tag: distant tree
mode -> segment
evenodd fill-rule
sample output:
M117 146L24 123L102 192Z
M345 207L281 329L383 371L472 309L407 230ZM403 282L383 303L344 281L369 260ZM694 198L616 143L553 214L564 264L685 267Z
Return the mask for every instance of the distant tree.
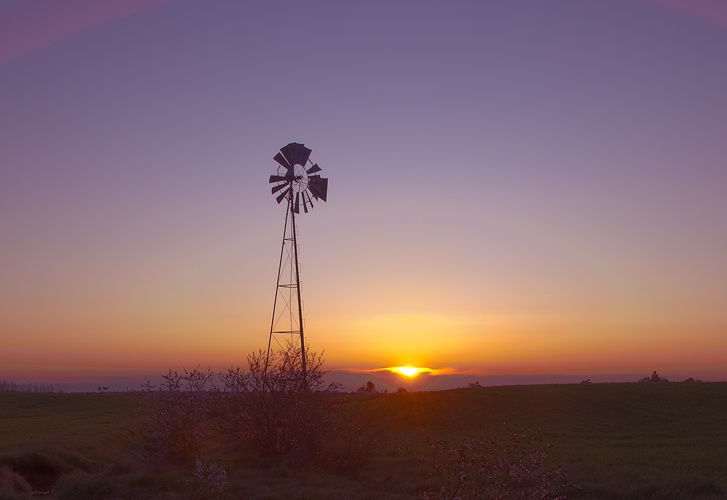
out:
M665 378L658 375L656 370L650 376L640 379L639 382L668 382L668 379Z
M471 389L480 388L482 387L478 380L474 382L470 382L468 385L468 388Z
M368 382L360 387L357 392L362 392L371 394L376 393L376 389L375 385L372 381L368 381Z
M400 387L396 392L400 394L408 392L406 388L402 387Z
M67 386L64 384L54 384L32 383L17 383L5 380L0 380L0 392L51 392L49 393L57 392L61 393L67 391Z

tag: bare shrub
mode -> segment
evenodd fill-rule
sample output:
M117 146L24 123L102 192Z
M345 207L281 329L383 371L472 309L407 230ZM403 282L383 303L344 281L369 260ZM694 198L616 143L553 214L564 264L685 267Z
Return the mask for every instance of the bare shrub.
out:
M145 449L151 458L165 460L176 463L190 463L199 452L201 440L208 430L206 419L209 412L209 391L211 379L214 375L210 370L204 371L197 369L189 371L185 369L182 374L171 370L163 377L164 381L158 388L148 383L144 387L144 411L147 418L145 424Z
M272 455L283 455L292 463L316 453L320 448L324 434L328 429L324 392L338 388L336 383L328 384L322 379L326 373L323 369L324 359L322 355L306 349L306 372L304 377L300 347L290 342L284 348L273 353L266 368L266 353L260 350L247 356L248 369L233 368L219 375L221 383L215 414L220 429L240 451L248 449L261 456Z
M353 409L345 406L339 406L331 415L331 429L326 450L325 462L336 470L345 474L351 479L358 479L362 470L382 449L385 439L385 435L372 412Z
M550 465L547 460L547 450L553 445L543 442L540 433L531 434L512 432L506 440L480 435L476 437L465 437L458 445L453 446L442 440L430 441L428 454L415 453L420 460L430 467L425 479L433 479L439 487L422 492L423 498L448 500L461 499L476 500L535 499L564 500L562 493L568 485L563 467Z

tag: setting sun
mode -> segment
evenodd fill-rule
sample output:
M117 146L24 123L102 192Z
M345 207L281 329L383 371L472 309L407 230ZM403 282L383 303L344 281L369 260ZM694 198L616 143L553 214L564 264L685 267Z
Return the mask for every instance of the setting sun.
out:
M407 365L396 367L391 368L391 371L404 376L408 378L415 378L423 372L427 372L431 370L425 368L417 367L413 365L407 364Z

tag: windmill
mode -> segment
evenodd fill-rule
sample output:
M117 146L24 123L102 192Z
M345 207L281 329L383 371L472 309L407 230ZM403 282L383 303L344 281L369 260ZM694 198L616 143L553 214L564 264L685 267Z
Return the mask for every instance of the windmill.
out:
M270 176L269 183L274 184L271 190L279 205L285 200L287 204L277 281L265 367L266 373L271 354L275 348L285 348L287 341L293 345L299 340L301 352L302 383L306 388L307 374L303 316L300 285L300 269L298 255L297 230L295 220L296 215L300 213L301 204L306 214L313 205L313 200L326 202L328 179L320 177L321 168L310 160L311 149L307 148L302 144L291 143L281 148L274 158L278 165L276 174Z

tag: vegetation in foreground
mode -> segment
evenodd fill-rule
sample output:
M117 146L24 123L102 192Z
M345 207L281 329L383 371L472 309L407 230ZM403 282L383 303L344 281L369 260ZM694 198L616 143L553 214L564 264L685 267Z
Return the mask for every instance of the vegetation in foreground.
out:
M49 492L47 498L70 499L164 498L279 499L295 498L409 499L441 492L442 483L432 465L446 463L464 444L473 457L494 457L492 439L500 438L504 447L513 434L553 444L546 449L529 442L525 449L547 451L548 466L540 470L551 474L561 465L567 472L571 486L562 493L572 499L727 498L727 434L727 383L671 383L663 384L592 384L486 387L436 392L384 394L321 394L327 413L346 412L332 428L335 446L307 457L277 453L259 454L212 423L213 415L203 411L201 440L192 460L153 459L149 452L147 399L138 394L86 394L0 393L0 498L32 498L32 493ZM460 485L462 498L467 497L471 485ZM459 476L455 474L447 484L454 484ZM456 462L466 467L474 461ZM441 469L445 477L454 470Z

